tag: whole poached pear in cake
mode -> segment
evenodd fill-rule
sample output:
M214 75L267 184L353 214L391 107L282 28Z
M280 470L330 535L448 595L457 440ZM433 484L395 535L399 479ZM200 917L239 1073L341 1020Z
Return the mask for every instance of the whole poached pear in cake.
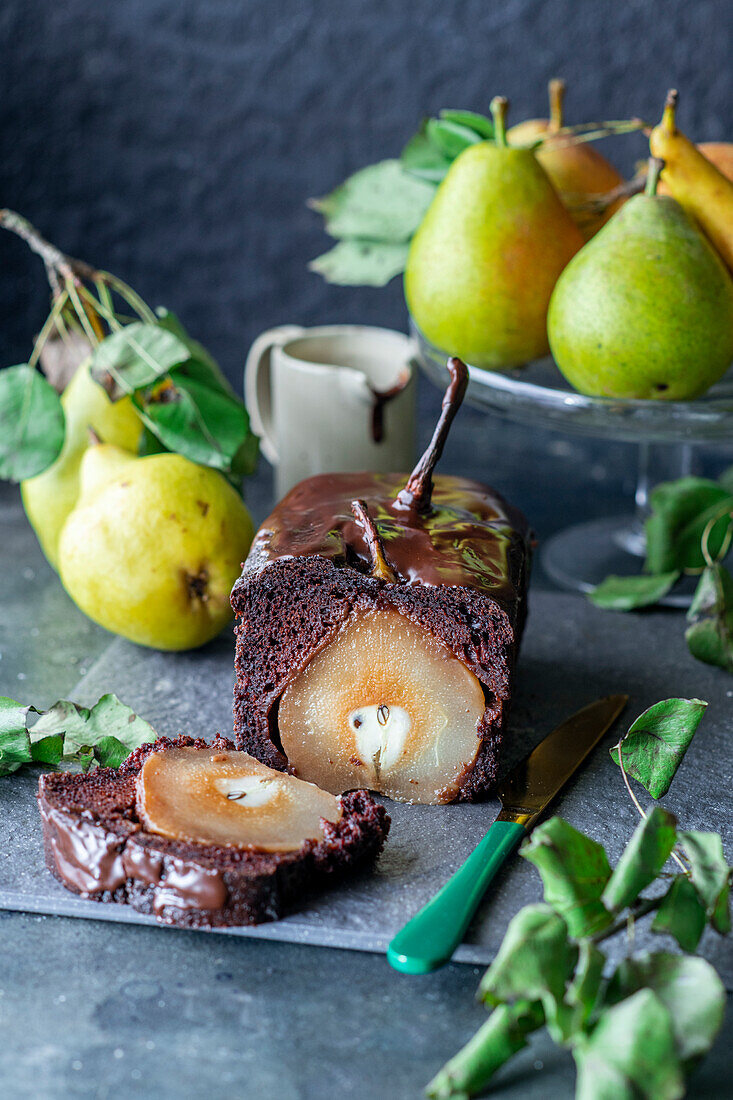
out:
M441 414L429 446L411 474L339 473L315 475L293 487L260 528L231 600L238 619L234 716L236 746L273 768L283 769L334 794L367 787L402 802L437 804L484 797L495 780L512 691L514 672L524 620L532 537L525 518L492 489L471 479L434 474L452 421L466 391L468 372L464 363L452 357Z
M219 633L231 617L229 594L254 535L251 517L238 494L219 472L198 465L178 454L158 454L140 458L111 444L97 444L86 451L81 461L79 501L63 526L59 546L59 572L66 590L81 610L101 626L138 644L165 650L183 650L201 646Z
M505 132L506 101L498 96L492 103L497 139L479 142L464 150L451 165L411 243L403 282L408 308L421 334L436 347L478 367L508 369L548 354L546 324L547 308L554 285L566 264L585 242L531 148L508 147Z
M646 192L630 199L569 264L558 281L549 306L548 329L551 348L560 371L580 393L619 398L686 400L702 394L726 372L733 356L733 282L721 259L675 199L655 194L662 161L651 159Z

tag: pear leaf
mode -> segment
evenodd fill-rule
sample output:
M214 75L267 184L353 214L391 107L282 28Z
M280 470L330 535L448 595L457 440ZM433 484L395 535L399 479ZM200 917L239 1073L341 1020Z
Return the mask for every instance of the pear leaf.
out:
M670 1015L677 1059L689 1068L689 1064L709 1051L723 1023L726 998L724 986L714 968L705 959L661 952L649 953L623 960L611 978L606 995L607 1004L627 1004L626 998L632 997L642 990L651 991L665 1007Z
M94 352L90 369L93 378L104 387L111 400L117 400L126 394L132 394L137 390L151 385L175 367L192 357L187 343L167 327L159 323L143 322L133 322L103 339ZM115 384L109 387L110 376Z
M196 369L189 362L184 370L174 371L159 385L134 396L133 400L145 426L166 447L201 465L241 475L252 472L256 463L258 443L250 429L249 418L243 403L239 399L219 388L214 388L195 377Z
M420 223L435 193L435 187L405 171L399 160L389 159L367 167L354 174L327 196L309 201L309 205L323 215L327 232L334 238L353 238L387 242L396 244L408 242Z
M159 326L170 332L180 340L187 348L192 359L209 368L208 378L217 379L221 386L228 392L233 392L229 384L216 361L202 344L190 337L177 316L171 311L163 307L157 307L156 312Z
M603 903L610 911L617 912L633 903L639 895L658 875L673 849L676 835L676 820L674 815L656 805L647 818L641 821L624 850L606 886L602 896Z
M670 698L659 702L650 707L635 720L621 743L625 771L640 782L654 799L662 797L667 791L706 710L707 703L697 699ZM611 749L612 760L619 765L619 749Z
M733 505L733 495L720 483L703 478L688 477L657 485L650 497L651 514L646 523L646 572L660 574L678 570L702 568L705 564L701 548L701 539L706 526L710 520L717 518L709 537L709 552L713 558L717 555L722 545L729 522L729 515Z
M730 904L731 880L731 870L724 856L720 834L711 832L687 831L680 833L680 840L684 851L690 864L692 882L705 906L707 915L713 928L721 934L727 934L731 929Z
M427 133L427 120L425 120L420 129L408 142L402 151L400 158L400 162L405 171L426 181L436 184L442 181L451 164L451 160L440 151L433 143Z
M718 477L718 484L722 486L725 490L733 496L733 466L730 466Z
M39 371L25 364L0 370L0 478L18 482L40 474L54 462L62 449L65 433L65 418L59 395Z
M641 989L603 1012L594 1030L574 1047L573 1053L578 1069L575 1100L680 1100L685 1091L683 1075L675 1049L675 1040L670 1012L651 989Z
M490 1006L522 999L561 1002L566 983L572 974L577 958L577 948L568 941L568 930L564 920L548 905L537 904L527 906L520 910L510 922L503 941L495 958L480 983L478 997Z
M471 145L476 144L483 139L472 129L461 123L448 120L444 116L439 119L433 118L428 119L426 126L426 135L434 147L448 159L453 160L463 151Z
M8 775L17 770L24 764L32 760L30 741L27 730L27 717L32 708L25 706L6 696L0 696L0 776Z
M308 264L309 270L321 275L326 282L337 285L383 286L405 269L409 248L408 243L394 243L362 239L347 239L341 241L331 249Z
M692 656L703 662L722 668L726 671L733 672L733 578L725 566L717 562L706 567L702 574L687 616L691 623L684 635Z
M590 939L582 939L579 944L579 955L574 974L567 990L565 999L567 1004L575 1009L574 1031L586 1025L598 1002L606 958Z
M706 924L706 910L695 887L686 875L682 874L675 877L657 912L651 927L653 932L670 934L675 939L684 952L695 952Z
M494 127L492 118L470 110L448 109L441 109L440 118L446 121L456 123L471 130L483 139L492 139L494 135Z
M612 916L599 900L611 875L611 868L602 845L575 829L560 817L554 817L534 829L520 849L520 854L536 866L543 881L544 899L564 920L572 937L592 935L612 922Z
M427 1085L425 1094L432 1100L442 1100L475 1095L484 1091L495 1072L520 1050L527 1046L527 1036L542 1026L545 1017L540 1002L518 1001L512 1005L500 1005L494 1009L488 1019L462 1050L451 1059Z
M153 727L124 704L113 694L105 694L93 707L88 708L66 700L60 700L41 716L33 727L30 734L32 744L50 735L64 734L64 759L89 748L93 748L111 735L125 747L125 755L142 745L155 740L157 735ZM109 746L103 745L103 751L108 752Z
M54 767L58 766L64 758L64 739L63 734L50 734L31 743L31 751L33 763L45 764Z
M594 605L607 610L625 611L657 604L670 590L680 577L680 572L676 570L665 573L652 575L617 576L613 575L608 576L588 594L588 598Z
M15 771L24 764L34 762L55 767L62 763L86 770L95 761L103 766L118 767L133 749L156 739L157 735L154 729L113 695L107 693L90 709L65 700L58 701L45 714L30 706L25 706L7 697L0 697L0 777ZM32 729L28 729L28 714L41 714Z

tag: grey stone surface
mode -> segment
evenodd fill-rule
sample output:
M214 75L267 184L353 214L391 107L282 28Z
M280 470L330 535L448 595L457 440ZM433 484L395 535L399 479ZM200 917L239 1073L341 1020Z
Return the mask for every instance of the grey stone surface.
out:
M521 660L519 688L511 720L507 761L520 757L563 718L600 695L623 691L631 696L626 721L672 691L709 700L709 711L664 803L690 828L720 828L728 845L732 843L733 744L730 737L731 681L723 672L691 662L676 617L665 612L612 617L577 597L539 592L534 597ZM406 806L386 801L393 823L390 837L376 870L310 902L285 920L253 929L235 929L228 934L382 952L401 925L428 900L469 854L499 810L499 803L446 807ZM206 737L230 732L233 646L226 636L201 651L177 655L150 652L117 639L71 692L73 699L88 705L111 689L164 734L188 733ZM155 923L126 907L83 901L63 889L44 870L34 796L35 777L28 775L0 779L0 828L9 839L0 852L0 907L137 923ZM614 739L611 733L554 804L554 810L604 844L614 864L639 819L606 748ZM534 868L516 856L495 881L455 958L487 964L496 952L508 921L521 906L541 899L541 884ZM733 960L729 942L708 931L701 948L733 989ZM625 946L619 937L607 945L610 958L619 956ZM639 929L636 936L639 948L660 941Z
M154 928L114 926L100 922L0 913L3 947L0 974L0 1089L7 1100L202 1100L344 1100L420 1100L425 1083L487 1017L473 997L481 972L478 968L453 965L425 978L396 975L380 956L180 932L165 936ZM571 1100L575 1070L570 1056L537 1035L529 1047L498 1073L491 1094L503 1100ZM729 1024L690 1083L689 1100L731 1100L729 1052L733 1029Z

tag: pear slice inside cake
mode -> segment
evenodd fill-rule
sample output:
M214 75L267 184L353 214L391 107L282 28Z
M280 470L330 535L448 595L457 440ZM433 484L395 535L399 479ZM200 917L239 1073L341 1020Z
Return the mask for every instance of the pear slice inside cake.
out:
M273 852L296 851L308 840L320 841L324 836L323 819L336 824L342 813L338 798L310 783L267 767L242 751L218 751L191 747L180 747L150 754L136 779L136 804L139 817L149 831L176 840Z
M467 769L472 766L480 747L477 727L487 703L479 680L439 641L393 609L355 611L335 638L310 661L285 690L279 705L278 728L283 750L298 776L334 793L365 787L405 802L442 803L452 800Z

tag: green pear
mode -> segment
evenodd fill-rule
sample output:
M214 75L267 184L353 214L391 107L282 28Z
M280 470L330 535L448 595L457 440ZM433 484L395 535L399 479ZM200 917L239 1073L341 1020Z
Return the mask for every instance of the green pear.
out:
M414 322L426 339L446 353L461 357L474 366L503 369L519 366L548 353L546 318L551 293L562 270L585 242L531 149L506 146L505 121L506 100L496 99L492 102L497 140L480 142L465 149L451 165L413 239L408 255L404 282L406 301Z
M568 265L557 283L550 305L548 326L551 349L559 368L570 383L582 393L609 397L684 400L699 396L725 373L733 356L733 283L720 258L675 199L654 193L662 161L655 161L649 171L647 191L630 199Z
M180 455L169 453L138 458L110 444L89 447L81 460L79 501L63 527L59 543L59 573L67 592L86 615L107 629L141 645L166 650L183 650L198 647L217 635L231 618L229 596L253 537L252 519L238 494L218 471L199 466Z
M79 469L83 455L89 444L89 427L104 441L131 450L136 449L142 425L128 396L112 403L103 388L91 378L89 359L79 366L61 398L66 420L65 438L61 453L53 464L40 474L23 482L21 488L22 497L27 516L36 533L44 553L52 566L57 569L58 543L62 527L77 501L79 493Z

